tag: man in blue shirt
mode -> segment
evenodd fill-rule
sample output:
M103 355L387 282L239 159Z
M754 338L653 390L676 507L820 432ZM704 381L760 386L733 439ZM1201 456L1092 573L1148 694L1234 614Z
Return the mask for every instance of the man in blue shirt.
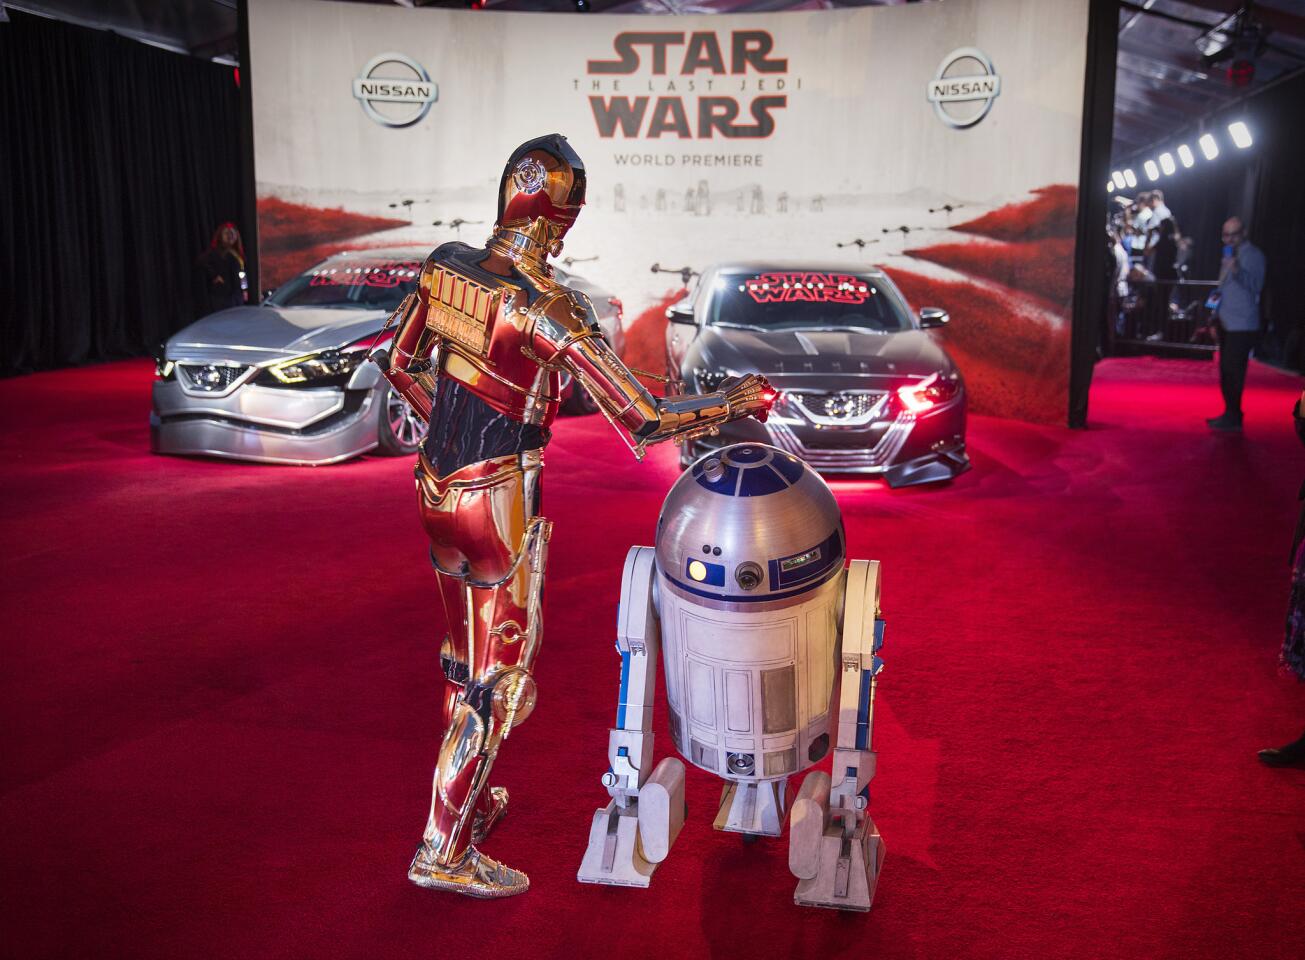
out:
M1222 229L1224 252L1220 273L1218 317L1221 332L1219 355L1220 381L1225 407L1224 414L1206 421L1213 430L1238 431L1242 425L1241 399L1250 355L1259 337L1260 322L1259 303L1265 277L1265 258L1262 251L1246 240L1244 227L1240 218L1232 217L1225 222Z

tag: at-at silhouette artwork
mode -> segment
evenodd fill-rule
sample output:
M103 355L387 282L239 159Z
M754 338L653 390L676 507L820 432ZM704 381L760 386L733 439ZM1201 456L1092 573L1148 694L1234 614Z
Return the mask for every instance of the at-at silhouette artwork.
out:
M406 214L410 219L411 224L412 209L415 204L434 202L429 199L418 200L410 198L404 198L396 202L392 202L388 204L389 208L396 209L400 207L404 208Z
M459 217L447 221L443 220L436 220L432 221L432 225L437 227L444 226L449 227L455 230L456 235L460 238L460 228L464 225L473 225L482 224L484 220L472 221Z

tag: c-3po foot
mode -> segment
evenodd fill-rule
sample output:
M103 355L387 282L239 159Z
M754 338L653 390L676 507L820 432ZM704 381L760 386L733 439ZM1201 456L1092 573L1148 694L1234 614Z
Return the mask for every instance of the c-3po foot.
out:
M452 892L478 898L500 898L524 893L529 887L528 876L481 854L475 847L470 847L460 863L448 866L434 862L427 845L423 843L418 849L408 872L409 879L419 886Z
M506 815L509 798L507 788L499 786L489 787L489 792L492 803L492 807L489 812L476 817L472 827L471 842L473 846L480 844L490 833L496 824Z

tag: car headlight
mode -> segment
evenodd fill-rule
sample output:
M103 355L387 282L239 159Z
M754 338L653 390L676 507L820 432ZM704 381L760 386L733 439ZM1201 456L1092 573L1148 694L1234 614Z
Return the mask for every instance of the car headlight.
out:
M717 391L725 380L731 377L737 377L742 376L735 371L727 368L717 369L695 368L693 372L696 385L701 393L709 393Z
M935 373L918 382L900 387L896 390L896 396L901 406L905 411L915 415L923 414L955 398L960 389L960 378L954 374L946 376Z
M175 371L175 363L166 357L166 343L161 342L155 348L153 354L155 361L155 374L158 379L165 380L170 379Z
M351 351L327 350L278 363L266 371L282 384L293 385L321 379L345 376L353 372L365 359L366 351L362 350Z

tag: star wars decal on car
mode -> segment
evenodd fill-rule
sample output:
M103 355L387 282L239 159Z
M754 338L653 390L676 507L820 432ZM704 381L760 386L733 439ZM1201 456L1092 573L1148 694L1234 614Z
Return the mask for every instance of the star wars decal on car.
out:
M347 267L333 267L314 271L309 286L363 286L387 288L397 287L417 276L421 268L421 264L415 261L376 262L365 266Z
M739 285L740 292L746 292L757 303L782 302L828 302L862 304L877 293L876 289L865 280L854 276L830 273L794 272L765 272L744 281Z

